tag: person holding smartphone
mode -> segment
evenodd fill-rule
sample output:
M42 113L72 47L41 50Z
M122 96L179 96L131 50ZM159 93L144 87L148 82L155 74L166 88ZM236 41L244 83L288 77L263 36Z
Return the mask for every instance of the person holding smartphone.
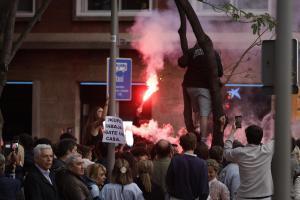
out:
M263 136L263 129L256 125L251 125L246 128L245 132L248 144L244 147L233 148L234 136L239 125L239 123L235 123L232 127L231 133L225 142L224 149L224 158L228 161L230 161L238 164L239 168L240 176L240 185L237 191L236 199L258 199L271 200L273 192L273 184L271 170L271 163L274 150L274 139L265 144L261 143Z
M238 128L242 128L242 116L241 115L237 115L236 117L235 115L235 127Z
M6 163L7 160L6 160L4 155L0 153L0 199L5 199L14 200L18 198L23 199L22 197L21 186L21 182L17 179L11 178L13 177L8 177L5 175Z

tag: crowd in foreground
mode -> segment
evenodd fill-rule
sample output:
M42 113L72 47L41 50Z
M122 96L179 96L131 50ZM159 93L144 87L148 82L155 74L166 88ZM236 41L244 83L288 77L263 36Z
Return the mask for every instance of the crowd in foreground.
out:
M188 133L180 137L180 142L183 152L179 153L176 146L163 139L158 141L154 144L140 137L135 137L135 143L133 147L121 146L116 147L116 158L111 177L107 180L107 144L99 141L94 148L78 144L73 136L68 133L61 135L60 141L56 144L45 138L41 138L34 141L28 134L20 135L18 148L8 153L3 148L0 157L0 199L12 200L16 199L35 200L83 200L87 199L128 200L150 199L155 200L166 199L175 200L179 199L190 200L226 200L239 199L243 200L250 199L272 199L273 189L271 166L274 142L271 140L265 144L261 144L263 132L259 126L252 125L244 130L248 144L244 145L233 139L236 131L235 126L232 126L232 130L223 147L219 146L208 147L205 143L197 140L197 136L193 133ZM295 199L300 199L300 181L299 164L300 154L298 143L294 143L291 155L292 168L291 173L294 188L290 194Z

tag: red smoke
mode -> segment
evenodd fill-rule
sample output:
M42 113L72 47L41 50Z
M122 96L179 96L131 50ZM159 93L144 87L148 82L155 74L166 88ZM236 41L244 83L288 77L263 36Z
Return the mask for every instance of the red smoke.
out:
M132 126L132 132L136 135L138 135L154 143L155 143L161 139L163 139L168 140L171 144L175 144L178 145L178 151L181 153L182 149L179 144L179 140L180 136L186 133L186 129L181 129L176 133L175 133L172 125L170 124L165 124L160 127L159 126L157 122L153 120L150 120L149 123L142 124L140 127Z

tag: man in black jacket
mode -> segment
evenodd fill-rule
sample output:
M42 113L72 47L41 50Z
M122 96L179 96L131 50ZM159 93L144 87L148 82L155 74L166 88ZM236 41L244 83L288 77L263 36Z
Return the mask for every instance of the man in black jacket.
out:
M59 197L55 181L54 176L50 170L53 162L53 152L51 146L46 144L38 144L34 149L34 166L31 170L26 177L24 184L25 200L58 200Z
M194 123L192 117L192 112L197 113L195 118L199 119L202 139L205 143L207 137L207 133L208 117L211 111L211 96L209 91L210 85L209 79L210 77L210 69L207 67L208 63L208 59L203 50L197 43L193 48L191 48L178 59L179 66L183 68L187 68L185 73L184 78L182 85L183 89L184 107L184 116L186 127L189 132L195 132ZM215 50L215 58L217 63L218 71L218 75L220 78L223 74L223 68L219 54Z

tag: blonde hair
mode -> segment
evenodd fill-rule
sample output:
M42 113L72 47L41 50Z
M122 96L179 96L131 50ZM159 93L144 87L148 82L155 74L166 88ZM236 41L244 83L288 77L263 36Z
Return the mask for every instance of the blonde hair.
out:
M112 173L112 183L114 183L122 185L126 185L132 183L133 181L131 169L127 160L119 158L119 159L116 160L115 163Z
M151 160L140 160L137 164L138 173L142 183L144 187L146 192L151 192L152 188L151 187L151 177L150 177L153 171L153 164Z
M95 180L96 180L99 174L99 170L100 170L105 173L106 173L106 169L103 165L96 163L94 164L92 164L88 166L87 171L87 176L92 179Z
M209 166L213 167L216 172L220 171L219 170L219 164L216 160L212 159L208 159L207 161L207 165L209 168Z

